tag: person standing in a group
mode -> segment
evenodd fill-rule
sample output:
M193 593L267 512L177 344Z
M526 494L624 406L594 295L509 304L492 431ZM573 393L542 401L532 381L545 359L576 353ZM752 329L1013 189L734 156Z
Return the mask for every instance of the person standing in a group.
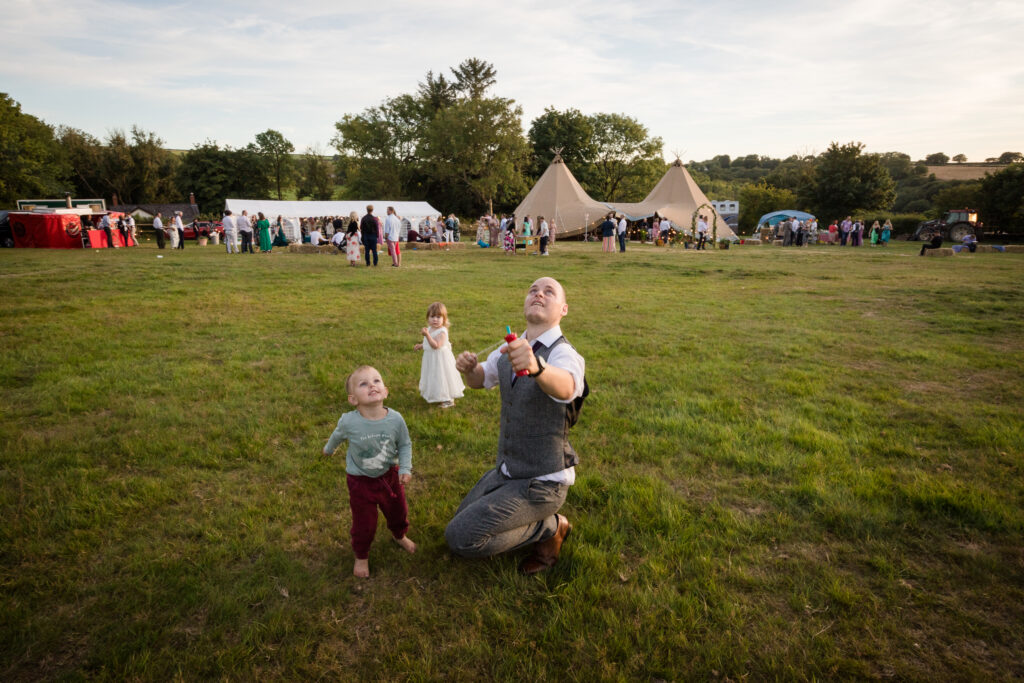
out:
M853 225L853 223L849 215L840 223L840 246L847 246Z
M877 246L879 239L880 227L879 223L876 219L872 225L870 230L869 237L869 241L871 246Z
M235 220L232 214L231 210L226 210L222 219L222 224L224 231L224 238L227 254L238 253L237 238L237 234L235 224Z
M614 234L616 229L616 225L613 219L615 213L609 213L600 227L602 238L602 248L603 252L614 252Z
M624 253L626 250L626 239L628 225L624 213L620 218L617 228L617 236L619 244L619 249L620 253Z
M125 216L122 215L117 222L117 227L121 234L124 246L127 247L131 245L130 236L127 223Z
M236 225L242 240L242 253L254 253L253 246L253 228L249 217L246 210L243 210L241 215L236 220Z
M887 246L891 236L892 228L891 220L887 219L882 227L880 238L880 244L883 246Z
M863 231L863 225L862 220L858 219L853 222L850 235L851 237L851 246L858 247L862 245Z
M548 255L548 249L549 239L550 235L549 226L543 216L538 216L539 226L538 234L540 239L540 253L543 257Z
M128 225L128 230L131 234L131 243L133 247L138 247L138 228L135 224L135 216L129 214L125 221Z
M262 212L258 212L258 219L256 227L258 231L261 253L270 253L272 248L270 232L270 222L266 218Z
M159 211L153 219L153 228L155 237L156 237L158 249L165 249L165 236L163 224L161 218L162 215Z
M510 220L506 225L503 240L504 253L507 254L514 255L516 246L516 233L514 220Z
M350 220L346 234L346 256L350 266L355 267L360 259L360 238L359 217L353 210L350 215Z
M112 236L112 233L109 216L108 214L104 214L100 221L99 228L106 234L107 242L107 248L114 248L115 246Z
M443 242L449 243L454 241L454 214L450 214L444 221L444 231Z
M377 245L378 241L378 229L379 225L376 218L373 214L374 206L368 204L366 208L367 212L360 221L360 228L364 250L365 265L370 266L370 257L372 252L373 266L377 267L378 263Z
M396 213L394 207L390 206L387 209L387 216L385 220L384 230L388 253L392 260L392 267L400 267L401 263L401 253L399 244L401 228L401 218Z
M696 248L698 250L702 250L706 249L707 233L707 225L704 215L699 215L697 225L698 240Z
M172 223L172 229L176 232L177 240L175 247L177 249L184 250L184 228L182 220L182 211L176 211Z

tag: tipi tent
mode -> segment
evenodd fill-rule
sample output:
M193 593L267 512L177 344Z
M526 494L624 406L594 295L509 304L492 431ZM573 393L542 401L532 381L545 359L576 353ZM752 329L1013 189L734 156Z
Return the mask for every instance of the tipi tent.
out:
M582 234L588 227L601 220L610 211L606 205L591 198L583 189L565 164L558 153L538 181L515 210L516 221L521 221L524 216L535 218L539 215L544 216L549 223L555 221L555 237L568 237Z
M629 220L636 220L656 214L662 217L667 217L678 228L688 231L693 223L693 216L699 207L704 215L708 216L709 231L715 229L713 216L717 216L717 237L733 240L737 239L735 234L713 207L678 158L669 168L665 175L642 202L634 203L611 203L607 205L626 215Z

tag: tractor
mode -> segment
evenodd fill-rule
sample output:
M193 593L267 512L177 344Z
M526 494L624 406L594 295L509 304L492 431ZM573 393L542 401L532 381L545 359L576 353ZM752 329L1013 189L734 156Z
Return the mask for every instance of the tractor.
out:
M928 241L937 235L946 240L960 242L967 234L974 234L979 241L982 236L982 223L978 221L977 211L969 209L948 210L942 218L923 222L919 226L911 238L913 240Z

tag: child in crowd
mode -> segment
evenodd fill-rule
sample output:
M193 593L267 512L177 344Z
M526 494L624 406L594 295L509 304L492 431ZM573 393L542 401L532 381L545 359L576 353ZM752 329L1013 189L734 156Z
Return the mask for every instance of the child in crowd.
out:
M360 235L358 215L354 211L350 213L349 222L346 235L346 254L349 264L353 267L357 266L360 259Z
M389 392L376 368L363 365L352 372L346 380L348 402L357 409L343 414L323 450L325 456L331 456L342 440L347 440L346 475L352 516L351 539L355 557L353 573L358 577L369 577L368 552L376 532L379 507L384 514L388 527L397 543L410 554L415 552L416 544L406 536L409 525L404 486L411 480L411 442L406 424L399 413L382 405Z
M504 243L503 245L505 254L514 255L516 244L516 232L514 223L510 222L507 226L504 238Z
M419 389L422 396L428 403L440 403L442 408L449 408L455 405L454 399L463 397L465 388L460 374L456 369L454 357L447 330L450 325L447 309L442 302L433 302L428 308L426 316L428 326L421 329L423 341L413 346L417 350L423 350Z

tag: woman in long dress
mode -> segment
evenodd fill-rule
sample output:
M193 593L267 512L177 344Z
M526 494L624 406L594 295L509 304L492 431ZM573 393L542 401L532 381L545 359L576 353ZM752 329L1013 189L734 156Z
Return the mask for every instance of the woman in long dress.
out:
M360 241L359 219L358 215L353 211L349 216L350 221L346 233L346 257L352 267L357 266L360 259Z
M259 243L261 252L266 253L271 253L272 245L270 233L270 224L262 212L259 212L257 226L259 237Z

